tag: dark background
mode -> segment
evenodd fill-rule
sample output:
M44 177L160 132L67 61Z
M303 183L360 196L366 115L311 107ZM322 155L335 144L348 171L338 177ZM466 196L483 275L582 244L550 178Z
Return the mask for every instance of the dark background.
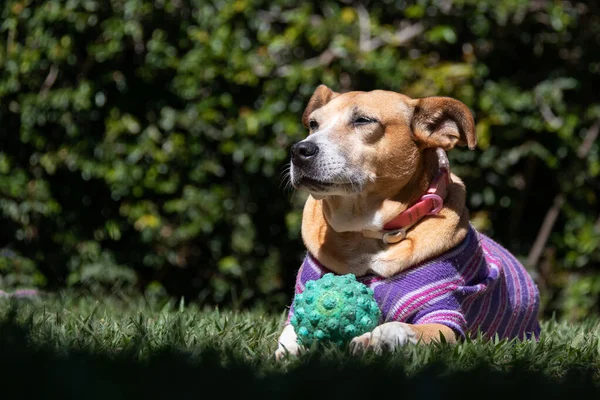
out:
M600 123L600 19L598 2L518 1L514 0L381 2L210 1L85 0L55 1L6 0L0 10L0 289L31 287L52 291L68 288L101 294L122 291L237 307L263 306L278 311L292 298L294 276L305 252L300 237L300 214L305 194L287 190L284 175L290 145L306 134L299 118L315 86L323 82L338 91L383 89L399 91L413 97L437 95L452 96L468 105L476 118L479 143L475 152L460 148L450 152L453 171L465 180L473 223L520 257L534 276L543 294L543 312L575 320L599 313L600 275L600 238L599 197L600 151L597 139Z

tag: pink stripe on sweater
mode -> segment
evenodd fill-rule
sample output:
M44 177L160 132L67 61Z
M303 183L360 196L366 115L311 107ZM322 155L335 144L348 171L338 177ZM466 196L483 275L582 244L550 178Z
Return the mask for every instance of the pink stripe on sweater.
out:
M477 318L472 322L472 328L477 329L483 323L485 319L489 314L490 309L492 301L492 296L488 295L484 302L480 306L479 310L477 314ZM490 263L488 267L488 276L490 275L489 271L495 266L499 277L501 272L499 264L493 264ZM482 243L481 247L486 256L485 258L491 257L489 250L486 245ZM497 263L496 257L492 257L496 263ZM485 308L485 312L483 311Z
M400 306L394 316L394 320L398 320L398 318L402 313L403 318L411 315L419 309L422 305L435 298L443 295L456 289L457 284L461 283L463 279L457 279L450 282L413 297L410 302L407 303L403 311ZM424 300L422 296L428 296ZM412 304L416 301L416 304ZM411 308L406 308L412 306Z
M480 325L481 324L483 319L488 315L491 304L492 296L488 295L484 301L481 305L478 312L477 313L477 318L473 321L472 326L473 328L477 329ZM485 312L482 311L485 309Z
M527 314L523 316L521 323L517 332L524 332L533 312L533 308L531 304L530 306L526 308ZM533 281L525 279L526 283L525 288L526 286L527 292L527 298L530 298L534 292L534 290L532 285ZM519 274L519 277L521 277L521 274ZM518 265L516 268L519 269Z
M422 317L418 320L413 323L418 324L430 323L430 321L442 321L447 320L456 322L460 325L464 325L466 322L463 316L458 312L445 311L441 312L434 312L426 315Z
M468 298L464 302L462 306L464 312L467 313L470 309L474 301L478 298L480 293L486 289L487 285L482 283L472 286L476 291ZM474 273L470 274L469 276L465 278L465 282L468 284L475 276L479 270L481 266L481 264L485 262L485 258L484 254L480 254L480 258L479 256L476 263L477 267L474 269Z
M401 312L403 306L407 308L411 303L428 294L442 289L448 285L453 284L458 280L463 281L460 276L455 274L454 276L436 281L434 281L425 288L420 288L412 291L399 298L389 310L387 317L392 316L392 320L395 320Z
M497 313L495 317L489 327L488 332L491 338L495 334L505 314L508 302L506 297L507 291L504 287L499 289L501 291L500 293L501 311ZM503 286L506 282L500 282Z
M518 310L521 306L521 288L519 276L518 272L513 266L510 260L504 263L511 271L511 276L513 284L514 290L515 288L514 304L512 305L513 309ZM507 336L512 332L515 321L517 316L517 312L513 312L509 321L504 331L502 336Z
M531 323L534 318L537 318L537 314L535 311L535 306L534 304L530 304L529 308L528 306L529 315L525 324L522 332L529 327ZM535 294L535 289L532 285L531 289L533 294L534 292Z

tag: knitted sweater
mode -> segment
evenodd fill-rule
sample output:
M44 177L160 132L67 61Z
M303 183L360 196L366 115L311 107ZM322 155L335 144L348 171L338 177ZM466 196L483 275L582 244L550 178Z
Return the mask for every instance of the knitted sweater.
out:
M539 293L536 285L521 263L503 247L488 237L471 227L465 239L457 246L435 259L427 261L387 279L373 274L356 278L374 290L374 296L382 312L382 319L379 323L394 321L416 324L435 323L448 326L462 337L480 332L486 337L515 338L524 339L539 338L540 328L537 318L539 303ZM302 293L307 281L316 280L330 271L308 253L297 275L295 294ZM287 321L294 313L292 305Z

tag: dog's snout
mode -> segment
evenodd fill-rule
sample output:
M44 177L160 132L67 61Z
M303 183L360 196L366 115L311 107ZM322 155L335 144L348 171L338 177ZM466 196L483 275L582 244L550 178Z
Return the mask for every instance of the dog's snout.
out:
M294 144L291 148L292 158L292 162L296 165L300 166L306 164L312 158L318 154L319 148L315 143L309 142L301 142Z

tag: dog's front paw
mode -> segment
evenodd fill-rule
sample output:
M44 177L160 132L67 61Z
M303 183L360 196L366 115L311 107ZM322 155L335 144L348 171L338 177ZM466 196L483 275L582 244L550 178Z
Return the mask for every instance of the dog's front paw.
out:
M294 344L283 345L280 343L276 351L275 352L275 358L277 361L281 361L283 359L287 356L296 356L300 354L301 349L299 345L294 343Z
M368 350L372 350L379 354L384 350L394 351L398 347L402 346L408 343L417 343L417 335L409 324L398 322L388 322L377 327L371 332L366 333L353 339L350 344L351 350L353 354L360 354Z
M278 361L282 360L286 355L295 356L299 355L300 351L302 350L301 346L297 342L297 336L294 330L292 325L287 325L283 330L278 340L278 347L275 353L275 359Z

